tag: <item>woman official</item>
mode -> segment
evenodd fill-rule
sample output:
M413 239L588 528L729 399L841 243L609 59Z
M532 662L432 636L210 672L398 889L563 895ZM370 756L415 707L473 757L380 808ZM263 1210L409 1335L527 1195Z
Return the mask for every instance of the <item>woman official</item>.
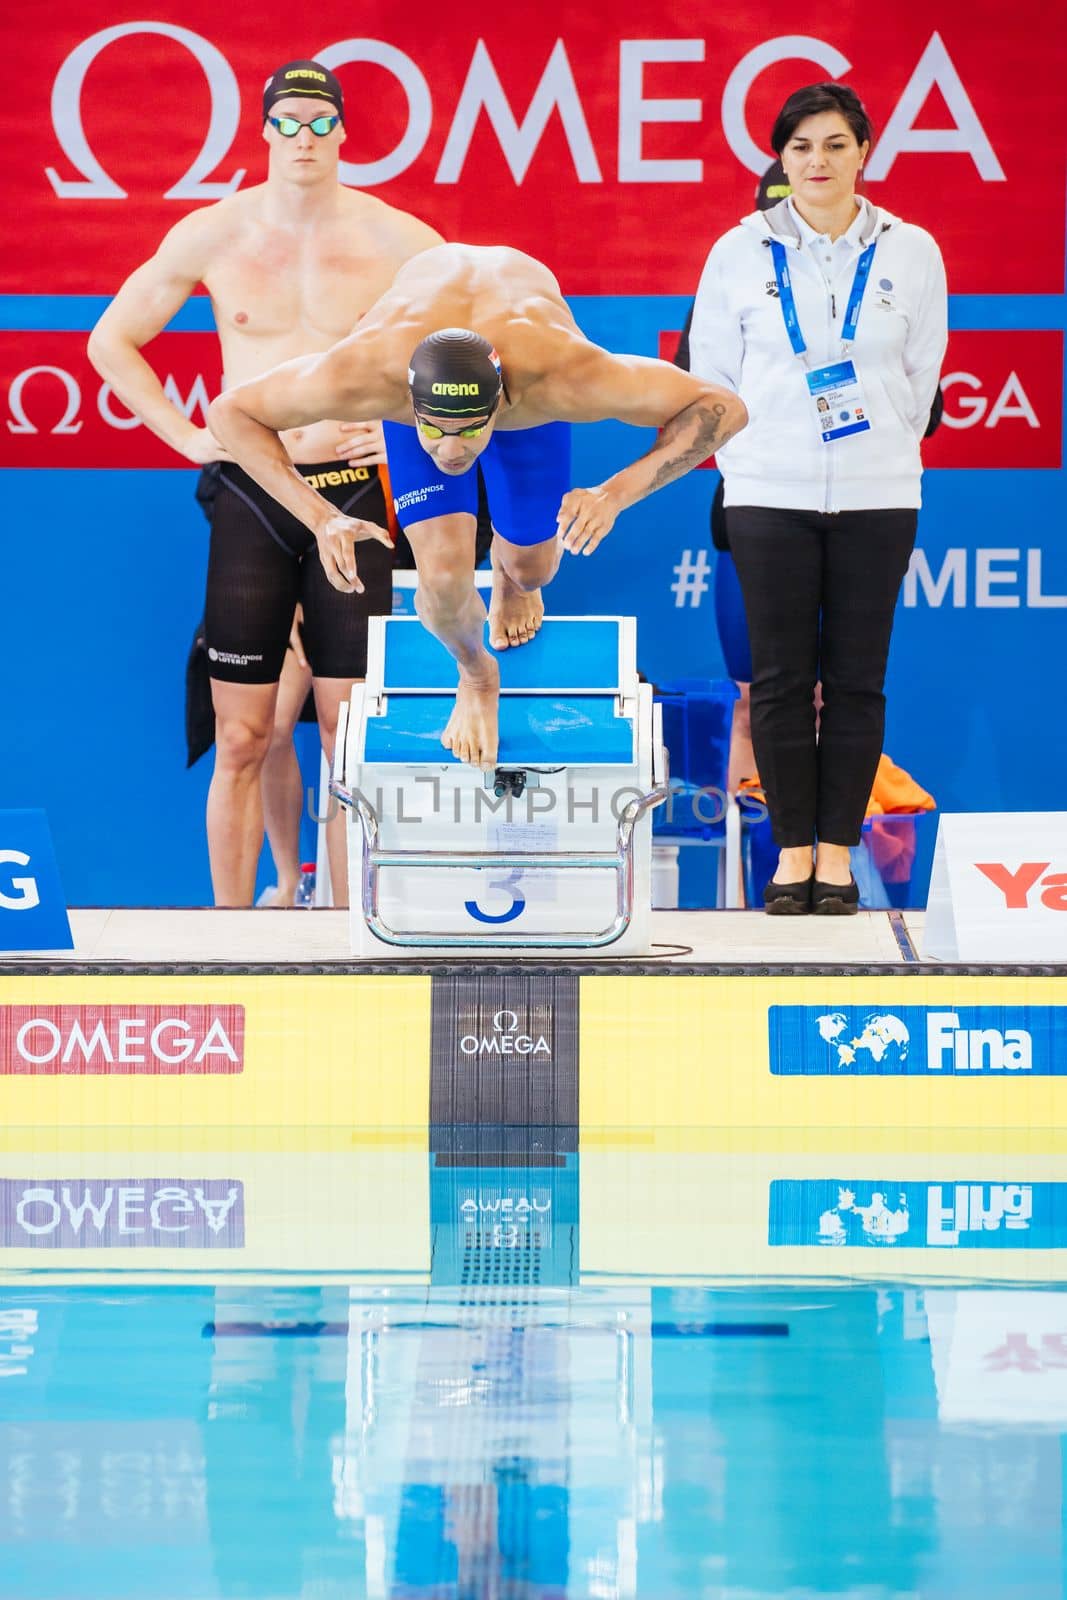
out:
M752 650L751 718L755 754L780 855L764 901L773 914L850 914L859 906L848 853L858 841L884 734L884 679L895 604L915 539L921 480L920 442L927 425L947 339L947 287L941 255L932 236L858 196L855 189L872 140L870 123L858 95L845 85L810 85L788 97L770 136L792 191L788 199L746 218L714 244L696 296L690 343L692 371L738 391L750 411L749 427L716 454L724 480L727 533L744 597ZM823 706L817 729L813 694L821 677Z

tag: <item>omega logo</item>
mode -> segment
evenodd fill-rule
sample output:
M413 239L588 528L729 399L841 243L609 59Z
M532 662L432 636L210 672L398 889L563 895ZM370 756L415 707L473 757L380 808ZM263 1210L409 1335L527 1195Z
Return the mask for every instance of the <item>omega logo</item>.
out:
M58 198L125 198L126 191L108 175L90 148L81 119L81 95L87 72L98 55L115 41L143 33L175 40L196 57L211 92L211 111L204 143L192 165L164 195L170 200L216 199L236 191L245 175L244 168L221 180L208 178L227 155L239 125L240 95L235 73L219 49L199 33L165 22L127 22L98 31L75 48L61 66L52 89L51 116L62 151L81 177L67 180L51 167L44 170ZM485 112L517 185L521 185L553 114L558 112L579 182L600 184L604 179L566 44L557 37L530 102L521 114L511 105L484 39L476 42L434 178L437 185L459 182L478 122ZM899 95L865 169L869 181L884 180L900 153L966 153L984 182L1005 181L1004 172L942 37L934 30ZM659 62L704 63L707 41L700 37L610 41L618 51L617 178L620 183L703 182L705 162L697 157L656 160L643 152L644 125L659 121L700 123L704 101L694 98L663 100L646 97L645 66ZM407 102L406 126L395 147L375 161L338 163L339 181L359 188L384 184L405 171L421 155L431 132L434 108L428 77L406 52L383 40L351 37L319 49L316 58L327 69L358 62L374 63L392 76ZM771 157L756 144L747 125L748 97L758 77L781 61L811 61L834 79L849 71L850 61L826 39L792 34L765 39L746 52L727 76L719 108L723 135L736 160L755 174L763 173ZM917 126L923 106L936 87L948 109L948 127Z
M515 1032L519 1025L518 1015L512 1010L499 1010L492 1018L493 1035L481 1037L471 1033L460 1038L459 1049L467 1056L485 1054L502 1056L544 1054L551 1057L551 1049L544 1034L540 1034L535 1038L529 1034Z
M82 175L82 180L65 180L51 167L44 170L58 198L124 199L127 193L104 170L88 143L81 117L81 95L87 72L99 53L119 39L145 33L168 37L187 48L203 69L211 92L211 111L204 143L189 170L164 194L167 199L216 199L236 191L246 173L242 168L226 181L205 181L226 155L238 128L240 97L236 78L226 58L210 41L185 28L161 22L132 22L105 28L81 43L64 61L54 81L51 103L52 120L60 143L69 161Z

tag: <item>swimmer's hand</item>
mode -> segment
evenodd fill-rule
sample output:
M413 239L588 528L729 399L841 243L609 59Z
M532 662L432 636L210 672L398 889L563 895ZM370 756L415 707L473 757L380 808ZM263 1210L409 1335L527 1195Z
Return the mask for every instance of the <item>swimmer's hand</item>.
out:
M182 453L188 461L198 465L204 465L218 461L230 461L234 459L230 452L219 443L208 427L191 428L183 447Z
M339 423L339 430L342 440L336 448L336 454L346 460L351 467L385 465L387 461L385 449L384 434L381 422Z
M565 549L570 553L590 555L611 530L620 509L610 490L603 486L590 489L572 489L563 498L557 518L557 527Z
M392 549L392 541L387 530L373 523L338 513L327 518L316 532L319 554L327 579L333 587L344 593L364 593L364 586L359 577L353 546L360 541L375 539Z

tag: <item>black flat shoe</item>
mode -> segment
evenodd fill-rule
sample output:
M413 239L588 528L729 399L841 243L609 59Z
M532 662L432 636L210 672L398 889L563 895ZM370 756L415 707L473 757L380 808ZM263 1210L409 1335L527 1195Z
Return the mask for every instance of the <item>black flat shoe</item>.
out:
M825 915L855 915L859 908L859 893L858 886L854 878L850 877L849 885L840 885L814 880L812 886L812 910L814 914Z
M786 915L791 916L808 914L812 908L811 896L813 880L809 878L798 882L788 883L767 882L763 892L765 912L771 915Z

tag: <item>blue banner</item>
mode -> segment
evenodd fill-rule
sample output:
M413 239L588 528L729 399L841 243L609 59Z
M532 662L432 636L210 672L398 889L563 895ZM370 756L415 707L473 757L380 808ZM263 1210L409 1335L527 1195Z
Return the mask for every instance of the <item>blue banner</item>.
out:
M1067 1075L1067 1006L898 1006L890 1009L884 1005L825 1006L770 1006L769 1011L770 1070L774 1075L991 1077Z
M1067 1248L1067 1183L1029 1183L947 1180L928 1182L866 1179L784 1180L771 1182L767 1241L773 1246L842 1246L1030 1250Z
M49 826L43 810L0 810L0 950L11 952L74 948Z

